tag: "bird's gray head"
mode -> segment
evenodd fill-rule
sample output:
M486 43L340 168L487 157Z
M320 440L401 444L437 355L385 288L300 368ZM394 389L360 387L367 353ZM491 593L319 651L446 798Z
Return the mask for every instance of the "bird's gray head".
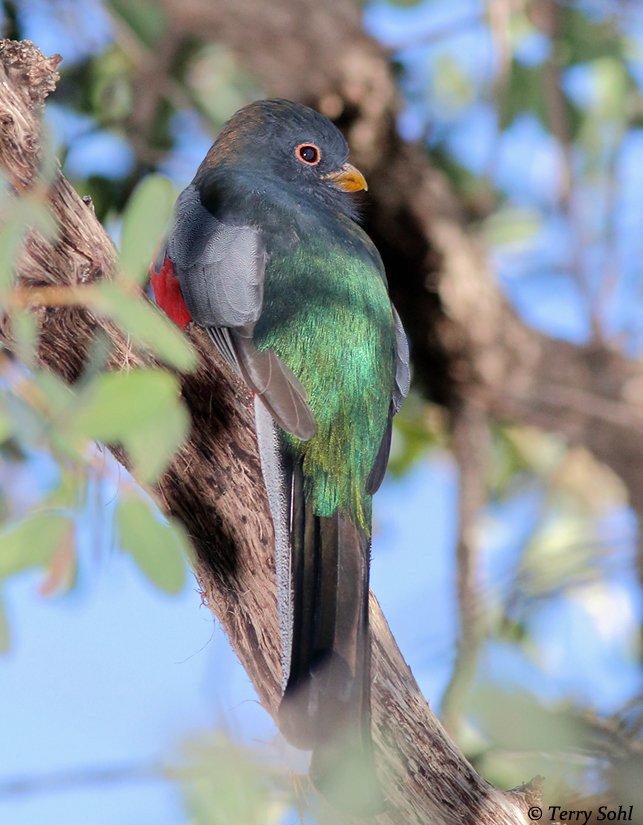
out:
M286 187L292 193L310 194L350 214L356 210L349 193L367 189L366 181L361 173L348 162L348 146L342 134L330 120L312 109L301 104L281 99L255 101L238 111L224 126L218 138L201 165L194 182L207 185L207 177L231 170L246 177L256 176L258 188Z

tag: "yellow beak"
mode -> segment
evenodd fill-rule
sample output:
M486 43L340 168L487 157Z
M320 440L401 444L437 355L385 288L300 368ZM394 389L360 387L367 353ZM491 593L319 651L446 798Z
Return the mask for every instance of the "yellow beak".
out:
M348 192L354 192L368 189L367 183L363 175L357 168L346 162L339 171L323 176L323 179L330 181L333 185L342 190Z

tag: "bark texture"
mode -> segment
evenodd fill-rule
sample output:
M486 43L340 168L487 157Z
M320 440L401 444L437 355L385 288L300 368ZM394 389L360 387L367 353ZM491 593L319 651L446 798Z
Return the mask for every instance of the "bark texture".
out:
M205 600L219 619L256 688L264 707L274 716L280 697L280 654L273 552L274 537L258 459L249 393L211 349L201 331L193 328L187 331L200 356L199 370L182 378L182 392L194 419L191 437L155 490L169 513L183 521L195 547L198 573ZM451 742L423 698L390 633L374 597L370 597L373 644L373 721L379 771L388 806L378 823L507 824L527 823L526 807L537 802L538 787L527 786L508 793L499 792L477 774ZM111 276L115 253L111 242L89 208L59 173L44 175L39 118L46 97L55 85L57 58L46 59L32 43L3 41L0 45L0 162L17 195L36 191L56 217L60 234L52 244L32 231L16 269L20 286L27 289L50 285L75 286ZM39 358L72 383L82 371L85 353L99 328L112 340L112 369L127 369L145 362L118 331L81 308L41 306L33 309L40 328ZM295 87L288 94L298 97Z

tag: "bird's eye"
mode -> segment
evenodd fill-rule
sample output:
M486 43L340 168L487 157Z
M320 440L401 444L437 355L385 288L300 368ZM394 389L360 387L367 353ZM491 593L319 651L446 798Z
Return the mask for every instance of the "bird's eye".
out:
M302 144L297 147L296 152L297 157L303 162L308 165L314 165L318 164L321 158L321 153L318 147L312 144Z

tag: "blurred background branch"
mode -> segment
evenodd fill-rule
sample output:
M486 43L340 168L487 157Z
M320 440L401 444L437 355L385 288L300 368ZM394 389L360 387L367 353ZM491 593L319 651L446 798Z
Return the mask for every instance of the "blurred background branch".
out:
M441 718L446 729L457 741L469 691L476 673L478 650L486 632L480 590L479 574L480 536L480 520L486 497L486 468L488 460L489 423L484 409L470 399L465 399L455 411L452 427L454 457L457 463L459 479L458 516L459 535L456 554L457 574L457 599L460 625L456 658L451 678L442 699Z

